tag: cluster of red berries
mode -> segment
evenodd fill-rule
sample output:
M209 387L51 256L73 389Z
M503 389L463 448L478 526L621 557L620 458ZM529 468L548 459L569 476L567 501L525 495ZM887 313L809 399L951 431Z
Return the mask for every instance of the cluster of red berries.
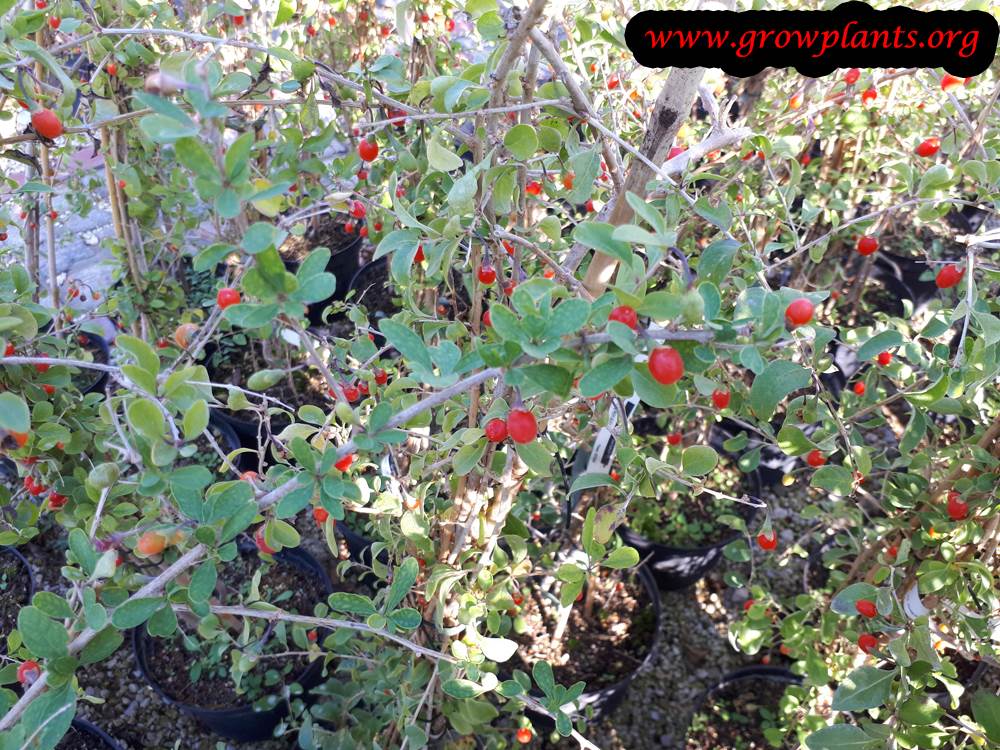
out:
M42 484L36 483L34 479L30 474L23 479L23 486L31 496L36 497L41 495L46 492L48 488Z
M533 413L523 408L516 408L509 411L506 419L500 418L493 418L486 423L484 430L487 440L493 443L501 443L509 437L516 443L523 444L532 442L537 436L537 421Z

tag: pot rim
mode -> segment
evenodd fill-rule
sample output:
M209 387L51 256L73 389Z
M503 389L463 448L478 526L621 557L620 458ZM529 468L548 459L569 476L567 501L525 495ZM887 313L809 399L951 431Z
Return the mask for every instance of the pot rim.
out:
M71 726L79 731L95 736L99 739L111 750L122 750L121 745L112 737L100 727L81 717L77 716L71 721Z

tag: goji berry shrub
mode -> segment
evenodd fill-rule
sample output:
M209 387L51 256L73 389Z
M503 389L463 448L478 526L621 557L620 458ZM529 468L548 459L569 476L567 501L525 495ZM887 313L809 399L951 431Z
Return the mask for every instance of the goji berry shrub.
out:
M295 704L286 726L302 746L422 747L433 738L477 737L490 748L531 741L548 726L588 747L582 683L560 686L544 658L518 670L521 589L540 576L559 581L560 608L593 616L595 590L640 560L613 532L669 483L676 496L712 490L720 518L745 537L726 546L726 582L753 598L731 624L730 641L751 656L776 646L805 682L794 689L799 714L768 727L774 742L801 738L808 747L964 747L1000 741L999 698L986 690L966 695L954 662L996 659L1000 334L996 216L1000 178L994 73L962 81L933 70L851 70L810 81L780 70L737 81L708 70L638 71L620 51L624 18L604 4L561 13L536 0L516 14L474 0L463 6L278 4L274 12L231 2L194 7L45 4L8 10L2 47L8 149L27 178L5 175L4 234L20 233L24 254L8 253L0 279L2 447L20 482L0 495L0 544L27 545L41 533L66 535L65 595L38 593L5 638L1 692L3 747L52 747L67 730L80 694L74 674L121 649L130 628L169 638L180 627L231 652L234 683L262 667L241 650L274 632L334 672L343 653L365 661L353 674L365 718L337 727L332 693ZM276 603L229 605L215 591L219 569L251 538L264 560L301 543L301 521L317 522L334 553L347 530L372 544L339 572L366 582L295 615ZM79 286L56 275L57 197L86 213L94 188L109 195L115 283L81 313ZM777 466L784 493L802 489L794 523L774 517L763 498L712 489L719 451L680 432L683 424L702 434L719 424L742 472ZM379 297L336 274L333 247L314 248L290 266L280 249L333 216L342 234L360 238ZM797 595L770 591L761 570L795 559L809 558L825 575ZM71 344L107 316L120 328L106 364ZM610 423L615 438L599 472L570 469ZM241 448L219 444L218 411L258 426ZM634 405L663 431L638 440L625 417ZM86 370L109 374L103 389L85 394L77 376ZM87 170L69 158L96 145L103 164Z

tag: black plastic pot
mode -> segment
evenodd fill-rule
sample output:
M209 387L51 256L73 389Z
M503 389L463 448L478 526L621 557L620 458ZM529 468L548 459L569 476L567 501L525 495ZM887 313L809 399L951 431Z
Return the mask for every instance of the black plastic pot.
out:
M351 559L366 566L371 567L373 562L372 551L373 541L352 530L344 521L338 521L335 526L334 530L336 535L343 539L348 549L349 553Z
M84 349L96 354L103 354L105 363L111 363L111 354L108 342L98 334L87 331L81 331L75 334L76 343ZM72 377L75 382L85 381L86 377L94 377L93 381L80 389L85 394L103 391L110 377L109 372L97 370L80 368L82 372ZM51 321L41 329L45 333L52 333L52 325ZM56 333L57 336L64 336L64 333Z
M101 729L88 721L81 718L74 718L71 724L71 728L80 734L86 735L99 741L103 746L109 750L122 750L121 746L109 735ZM75 744L65 744L66 750L75 750ZM57 746L57 750L68 740L68 734ZM68 742L72 743L71 738Z
M648 568L659 587L665 590L680 590L695 583L706 575L720 560L727 545L742 538L742 533L736 531L715 544L692 548L676 547L655 542L625 526L620 526L617 533L626 544L635 548L644 562L643 567ZM745 493L755 498L760 496L761 482L758 470L744 474L748 486ZM721 446L728 437L722 430L714 430L709 443L720 453L724 453ZM749 526L758 511L751 506L746 506L749 512L745 519Z
M385 337L377 332L379 321L385 317L396 312L398 308L391 311L377 308L365 300L371 295L383 292L391 287L391 282L388 263L388 255L366 264L356 271L350 282L348 292L353 292L351 303L365 305L370 311L369 320L375 345L380 348L385 345Z
M110 363L111 359L110 348L107 342L102 336L89 332L81 332L77 337L79 342L83 348L93 352L99 352L103 354L106 362ZM97 374L98 376L94 382L83 390L84 394L99 392L103 392L111 374L105 371L86 370L87 373Z
M254 413L245 411L237 412L232 412L219 408L212 408L210 420L214 420L216 424L224 426L226 430L234 435L239 447L248 448L257 451L259 420L252 417L243 419L242 414L250 415ZM242 459L250 454L241 454Z
M28 595L20 604L27 605L31 600L35 591L35 584L33 572L29 563L23 555L14 547L2 546L0 549L0 564L8 562L12 559L26 578L28 583ZM0 638L0 653L6 653L6 637ZM0 634L4 636L7 634Z
M932 267L915 259L880 250L876 255L872 271L873 277L882 282L899 299L910 299L913 303L915 312L925 308L930 301L938 296L940 292L932 278L924 280L920 278ZM888 311L900 317L904 313L901 300L897 309Z
M651 663L658 650L662 617L662 609L660 593L654 578L646 566L641 566L635 570L637 577L648 597L655 616L655 621L652 638L649 644L649 650L643 660L626 677L611 685L596 691L584 692L576 702L582 715L587 709L593 710L594 719L609 715L623 702L631 684L639 673ZM548 733L556 726L554 720L545 715L529 710L534 724ZM534 693L535 698L543 698L540 694Z
M246 446L241 437L234 428L232 422L222 410L211 408L209 412L209 424L218 434L220 448L227 454ZM233 462L236 467L242 471L252 468L250 465L253 457L248 454L239 454Z
M720 424L723 430L737 436L741 432L747 432L748 442L745 451L760 449L760 459L755 473L760 482L761 489L778 485L784 475L792 471L799 459L787 455L776 446L771 443L761 440L760 436L729 419L724 417ZM815 426L808 426L803 429L807 436L816 430ZM772 426L776 431L780 426L780 422L772 422Z
M323 311L332 301L345 299L352 280L359 270L360 260L360 251L364 239L358 234L353 240L336 248L329 248L331 255L324 270L334 275L336 282L334 294L327 298L307 305L307 317L311 325L315 326L323 324L322 315ZM285 267L291 273L295 274L300 265L297 261L284 260ZM358 229L363 225L359 222Z
M211 709L181 702L171 697L149 671L148 657L151 638L145 627L140 626L132 630L133 646L138 667L144 678L164 701L196 719L213 732L236 742L261 742L270 739L276 726L288 712L287 704L280 700L273 708L262 711L255 710L252 703L224 709ZM275 556L276 560L290 565L319 580L326 596L334 589L326 570L317 560L299 547L280 551ZM307 693L323 681L324 660L315 660L295 679ZM251 549L255 550L253 543L243 539L240 544L241 552L247 553Z
M715 685L704 692L696 703L695 715L707 704L714 701L718 692L737 683L748 680L759 679L792 685L801 684L802 678L794 674L784 667L774 666L755 665L735 670L727 674Z
M210 415L219 422L225 424L236 436L241 446L257 451L259 421L254 412L247 410L236 412L230 411L224 408L213 408ZM203 362L207 369L210 381L215 382L228 382L230 378L224 377L220 379L214 366L210 365L213 354L219 349L215 341L209 341L203 348L204 357Z
M352 530L342 519L337 522L334 528L335 534L344 540L351 560L370 569L373 568L373 556L372 549L373 541ZM376 591L386 585L384 581L371 572L365 572L356 576L357 580L374 591ZM382 549L378 556L378 560L382 565L389 566L388 550Z

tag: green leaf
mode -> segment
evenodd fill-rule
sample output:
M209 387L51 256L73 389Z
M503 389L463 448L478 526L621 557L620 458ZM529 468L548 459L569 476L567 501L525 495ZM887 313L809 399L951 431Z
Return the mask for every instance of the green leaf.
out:
M229 147L224 158L224 167L227 179L230 183L242 181L248 169L248 161L254 140L254 135L253 131L247 131L235 140Z
M259 328L269 324L273 321L280 309L277 304L257 304L239 303L225 308L224 317L236 326L244 328Z
M615 505L609 504L601 506L597 511L594 518L593 527L593 537L596 542L602 545L606 545L610 540L619 521L619 510Z
M580 491L596 487L609 486L615 486L615 484L608 474L596 472L594 473L586 473L582 474L575 479L570 489L570 495Z
M110 626L102 629L82 650L80 654L80 660L83 665L101 662L115 652L123 644L124 638L120 631Z
M154 376L159 373L160 365L159 357L149 344L142 340L128 335L120 334L115 339L115 345L129 353L143 370Z
M190 116L179 106L169 99L161 96L143 91L137 91L133 94L138 101L158 114L171 118L182 124L193 124Z
M274 21L275 25L280 25L292 19L295 15L296 11L295 9L296 5L294 0L279 0L278 10Z
M879 590L871 584L863 582L859 582L849 585L836 595L830 605L831 610L837 614L853 616L858 614L854 604L859 600L864 599L875 601Z
M174 634L177 629L178 623L177 618L175 613L170 605L165 605L156 611L149 619L147 626L147 630L151 636L165 638Z
M971 702L972 712L977 723L982 726L988 738L994 742L1000 743L1000 697L985 690L978 690L973 697Z
M192 602L205 602L212 594L215 588L217 580L217 571L214 562L209 560L202 563L195 571L192 575L188 588L188 596Z
M789 425L784 425L778 433L777 438L778 447L788 456L797 456L808 452L813 449L813 445L806 436L802 430L797 427Z
M404 630L414 630L421 624L422 618L419 611L411 607L407 607L396 610L390 614L388 619L398 628Z
M616 227L611 238L617 241L623 241L632 244L650 247L664 247L670 244L663 235L655 235L633 224L629 224Z
M72 609L65 599L51 592L45 591L40 591L35 594L32 599L32 605L40 610L47 616L58 619L68 618L72 618L74 614Z
M358 594L343 592L337 592L328 596L328 603L330 607L334 611L360 615L366 617L377 612L369 597Z
M946 395L949 383L949 378L943 376L925 390L911 393L905 397L907 401L916 406L926 406L937 401Z
M928 726L935 723L944 713L944 709L929 697L921 695L914 695L899 705L898 714L903 722L916 726Z
M428 163L432 169L444 172L450 172L463 167L464 161L452 151L441 144L437 135L436 135L427 142L427 155Z
M809 372L803 367L788 361L778 360L768 364L760 374L755 377L750 390L750 404L757 417L764 420L770 419L779 403L789 394L808 385L810 381Z
M917 188L917 193L919 197L924 198L929 197L940 191L949 187L952 181L952 173L945 164L936 164L930 168L922 175Z
M853 486L853 477L851 471L842 466L830 465L825 465L816 470L812 476L810 485L825 489L839 496L850 496Z
M527 343L528 337L517 317L506 307L502 305L493 305L490 311L493 330L504 340L516 342Z
M461 476L465 476L477 465L486 449L487 442L484 438L472 443L464 446L458 450L453 458L452 464L452 468L456 475Z
M881 352L893 349L902 345L903 341L902 334L894 330L887 330L877 334L864 343L859 349L857 355L858 362L864 362L874 358Z
M836 724L822 728L808 736L805 740L806 747L810 750L861 750L872 747L877 740L870 736L857 726L846 724Z
M148 399L137 399L129 404L127 411L128 422L139 434L150 440L159 440L164 436L165 422L163 415L154 403Z
M263 391L275 385L285 377L287 371L280 369L263 369L252 374L247 381L247 388L252 391Z
M573 379L571 373L561 367L555 365L542 363L527 365L518 369L519 373L537 386L558 396L565 398L569 393Z
M52 187L36 181L27 181L17 189L17 193L53 193L56 191Z
M612 238L615 227L611 224L600 222L584 222L576 226L573 235L574 240L587 247L601 252L625 263L631 263L632 251L629 244Z
M421 234L417 229L406 229L402 230L395 230L385 235L379 243L372 259L377 259L401 249L405 251L412 249L415 255L416 247L420 244Z
M579 152L569 159L569 171L573 172L575 176L573 189L569 193L566 199L573 204L579 204L584 202L592 196L600 168L601 155L598 148L590 148Z
M149 393L155 392L157 385L155 376L138 366L133 364L123 364L121 367L122 372L130 381L141 389Z
M419 366L428 371L433 371L433 365L427 348L422 339L409 328L393 320L385 319L379 323L379 329L385 336L389 343L399 351L406 360Z
M174 148L178 161L197 175L211 183L220 183L220 176L211 155L205 146L198 140L192 137L185 137L175 143Z
M51 71L56 77L62 90L61 103L68 107L76 99L77 89L73 81L67 74L54 56L45 49L27 39L14 39L10 42L14 48L27 54L41 63Z
M517 124L505 134L504 144L516 160L524 161L534 155L538 148L538 139L534 128L527 124Z
M402 564L396 567L387 597L384 612L388 612L395 609L411 589L419 574L419 566L416 559L412 557L407 557Z
M720 200L719 206L712 206L707 197L703 196L697 200L693 208L697 214L722 230L727 231L732 223L733 217L731 210L725 200Z
M647 315L657 322L664 322L672 320L680 316L683 310L682 299L680 295L664 291L655 291L645 296L637 311L640 315Z
M553 671L551 665L546 661L537 661L532 668L532 676L535 682L545 695L547 697L551 697L555 691L555 683Z
M30 431L30 414L27 404L23 398L10 391L4 391L0 396L0 428L13 432L26 433Z
M163 605L164 601L163 597L153 597L151 598L144 598L130 599L115 609L112 615L112 624L116 627L123 630L133 628L145 622Z
M740 246L739 241L724 239L712 243L703 251L697 267L698 279L707 280L719 286L730 272L737 251Z
M295 547L299 546L301 539L300 535L296 529L291 525L281 520L274 520L268 524L267 531L269 535L268 540L273 539L281 548L288 547Z
M88 576L92 575L99 557L87 535L82 529L77 528L70 531L68 535L68 546L74 558Z
M652 378L647 365L643 363L632 371L632 383L636 393L644 403L655 408L667 408L677 404L679 397L676 385L665 386Z
M889 697L893 680L896 675L896 670L883 670L868 666L862 666L851 672L836 689L831 706L835 711L859 711L883 706Z
M459 216L471 211L474 207L478 184L475 173L469 172L455 181L448 193L447 198L448 205L453 212Z
M200 399L193 402L185 413L183 420L183 428L185 439L191 441L203 433L207 427L209 422L209 410L205 400Z
M548 319L548 323L545 330L545 336L551 338L564 336L575 333L586 324L591 312L591 306L589 302L578 298L572 298L564 301L555 307Z
M551 475L550 468L553 457L553 453L549 450L538 441L533 441L530 443L516 445L516 450L518 455L538 477L546 477Z
M53 688L39 696L29 704L23 715L21 722L12 733L6 731L0 734L0 746L7 750L48 750L56 746L69 729L76 710L76 695L73 682L69 681L64 685ZM16 738L18 728L26 730L31 728L31 742L22 742Z
M682 469L685 474L696 476L703 476L708 474L715 468L718 463L719 457L715 450L709 446L699 445L694 445L685 448L682 454Z
M506 662L517 652L517 642L503 638L487 638L480 639L478 644L485 657L495 662Z
M630 568L636 566L640 559L638 551L632 547L624 546L616 549L609 554L607 558L603 560L601 564L606 567L616 569L621 569Z
M63 626L47 616L40 609L32 606L22 607L18 615L18 630L25 645L32 654L43 659L54 659L67 655L68 633Z
M612 389L632 370L633 360L629 355L605 361L589 370L581 379L579 383L580 393L587 398L592 398Z
M248 228L242 239L241 245L246 252L252 255L256 255L278 245L282 235L274 225L264 222L256 222Z
M487 691L486 689L471 680L463 679L451 679L446 681L442 685L442 690L449 696L459 699L467 699L475 697Z
M139 126L149 139L159 144L173 143L183 138L192 137L198 134L197 126L193 122L189 124L183 124L172 118L157 114L149 114L140 119Z
M495 9L496 5L495 0L466 0L465 5L465 11L473 18L477 18L485 13Z

